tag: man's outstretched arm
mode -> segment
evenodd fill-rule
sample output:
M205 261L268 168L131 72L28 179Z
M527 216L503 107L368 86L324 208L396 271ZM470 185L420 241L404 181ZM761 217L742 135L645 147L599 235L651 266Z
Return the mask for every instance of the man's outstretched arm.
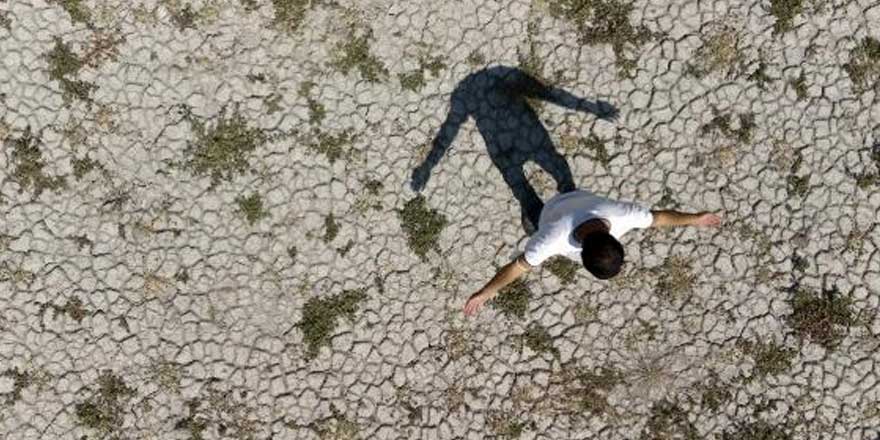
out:
M513 261L502 267L490 281L481 289L472 295L464 306L464 313L469 316L477 312L485 302L495 297L500 290L530 270L531 266L527 263L522 255Z
M692 213L688 213L671 210L656 210L651 211L653 218L652 227L692 226L719 226L721 223L721 219L718 215L706 212Z

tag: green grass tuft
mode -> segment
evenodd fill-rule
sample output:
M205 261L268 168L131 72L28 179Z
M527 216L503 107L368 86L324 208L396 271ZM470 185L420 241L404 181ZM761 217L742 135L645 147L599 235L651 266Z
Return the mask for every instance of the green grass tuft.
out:
M413 252L422 259L426 260L427 253L433 249L439 249L438 242L441 233L448 223L447 219L436 210L428 207L424 196L419 195L404 204L404 208L398 211L398 216L403 230L407 238L408 245Z
M575 281L578 271L583 266L567 258L559 256L549 259L544 265L544 267L557 277L563 285L569 285Z
M254 193L247 197L241 196L236 197L235 201L239 208L239 212L243 215L250 225L253 225L261 219L269 216L269 214L264 207L262 198L258 193Z
M562 379L564 383L564 394L565 400L570 401L576 410L596 415L607 414L614 411L607 399L608 393L615 387L623 382L623 377L620 371L613 368L603 366L597 369L580 368L563 371Z
M810 175L799 176L792 173L787 176L786 181L786 187L789 195L802 198L806 196L809 191L810 187L809 183L810 179Z
M325 243L329 243L333 241L338 235L340 227L335 218L332 212L325 217L324 225L325 229L324 237L323 235L322 239Z
M843 67L853 83L855 91L860 93L872 88L877 88L880 83L880 41L872 37L865 37L862 41L850 54L850 60Z
M101 163L86 156L83 158L75 158L70 161L73 169L73 174L76 180L80 180L88 173L96 169L104 171L104 167Z
M748 76L747 80L755 82L762 91L768 91L767 86L772 83L773 79L766 73L767 65L765 61L761 60L758 64L757 69Z
M339 294L324 298L310 298L304 306L302 318L297 325L303 333L303 338L306 345L306 356L311 359L317 356L321 348L330 344L330 338L336 329L338 318L344 317L352 321L360 303L368 298L364 289L357 290L346 290Z
M791 440L793 437L783 427L769 424L766 420L756 420L748 423L735 423L735 429L722 433L721 440Z
M85 101L89 101L91 92L98 87L94 85L74 78L85 63L72 50L69 44L62 41L60 37L54 37L54 48L44 55L49 67L48 74L50 79L57 81L62 90L62 95L65 103L69 103L73 99L77 99Z
M788 85L795 91L798 101L806 99L808 95L805 72L802 71L799 76L788 81Z
M694 273L691 259L684 257L672 255L666 258L662 265L653 269L654 273L659 273L659 279L655 290L655 294L662 299L669 301L673 301L681 299L692 291L698 276Z
M525 332L522 336L524 344L535 352L541 354L548 353L553 355L554 357L559 358L560 354L558 349L553 344L553 338L543 326L536 322L532 322L527 328Z
M704 135L708 135L714 132L720 134L729 139L735 140L741 143L748 143L752 141L754 129L756 128L755 115L749 112L737 114L739 125L736 129L732 127L732 115L728 113L722 113L713 107L713 119L700 127L700 133Z
M752 378L763 378L778 375L784 373L790 369L793 361L797 354L797 351L771 340L770 342L737 340L737 347L745 354L752 357L755 365L752 374Z
M122 379L109 370L103 370L97 380L98 388L96 392L84 401L77 403L74 408L75 415L79 423L85 427L97 431L99 437L106 437L112 434L116 437L121 433L125 415L128 411L125 404L135 395L136 390L127 386Z
M349 158L351 151L345 148L351 146L355 138L349 129L335 135L317 131L316 140L311 144L311 148L320 154L323 154L328 160L332 164L341 158Z
M632 2L620 0L545 0L552 16L566 20L575 26L580 44L588 45L609 44L614 52L619 76L632 78L635 68L635 59L629 52L654 38L654 34L645 26L633 26L630 20L630 15L635 8Z
M272 0L272 4L274 8L274 23L278 26L291 33L296 31L302 24L310 7L313 7L320 2L317 0Z
M769 13L776 17L776 21L774 24L774 34L781 34L790 31L793 27L793 23L794 17L803 11L803 0L770 0Z
M847 334L849 328L859 323L857 316L853 309L852 299L843 295L835 289L823 291L821 294L804 288L794 288L790 300L792 312L785 320L799 338L818 344L829 350L834 350Z
M320 125L322 121L326 118L326 110L323 104L319 102L312 97L312 91L316 85L313 81L305 81L299 86L298 95L306 99L309 112L309 123L316 126Z
M694 440L701 440L702 438L696 428L688 419L688 414L677 405L664 399L653 404L648 421L644 428L641 438L644 440L667 439Z
M373 83L379 82L388 76L388 70L380 60L370 52L370 41L372 38L372 32L368 32L358 36L353 33L349 34L348 39L337 44L335 50L336 53L333 60L330 65L342 73L347 75L352 69L356 69L364 80Z
M526 282L520 279L517 279L500 291L492 303L493 307L500 310L507 318L514 318L523 319L528 309L528 303L531 296L531 292Z
M511 439L515 439L521 437L525 430L528 424L526 421L518 419L514 414L506 412L496 411L492 411L488 416L488 423L490 431L498 438Z
M82 0L49 0L49 3L53 4L57 4L68 13L71 21L91 25L91 12L88 7L84 5Z
M236 176L244 174L252 169L247 159L251 153L267 141L267 137L262 129L249 127L245 118L237 110L227 118L225 109L220 113L216 122L210 127L199 121L193 121L193 128L196 139L187 143L184 153L188 157L183 166L198 176L206 176L210 178L212 188L223 181L228 181Z
M11 161L13 165L12 178L19 186L19 192L31 191L34 198L38 198L45 190L55 191L66 187L66 179L62 176L50 176L45 173L44 169L46 165L39 147L43 140L38 135L34 135L29 127L18 137L10 137L4 142L4 146L7 150L11 150Z

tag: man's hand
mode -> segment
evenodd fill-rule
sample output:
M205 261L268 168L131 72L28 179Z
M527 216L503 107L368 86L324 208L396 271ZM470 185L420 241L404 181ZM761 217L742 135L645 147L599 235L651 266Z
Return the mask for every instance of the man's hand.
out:
M467 316L471 316L475 314L483 305L487 300L495 295L489 295L488 293L481 289L481 290L473 294L466 303L464 307L464 314Z
M698 226L710 226L714 227L716 226L720 226L721 222L721 218L713 213L704 212L698 213L698 217L694 221L693 225Z

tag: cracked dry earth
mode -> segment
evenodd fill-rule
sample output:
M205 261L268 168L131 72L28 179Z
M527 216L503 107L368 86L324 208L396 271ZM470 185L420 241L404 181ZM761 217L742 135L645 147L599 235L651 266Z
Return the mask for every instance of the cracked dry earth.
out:
M880 423L877 212L880 205L880 85L880 3L875 1L787 0L736 2L588 0L450 1L2 0L0 4L0 213L0 432L4 438L172 439L472 439L878 439ZM420 194L410 188L411 171L425 159L451 107L450 94L469 74L498 65L512 66L582 98L606 101L621 110L617 123L541 101L529 101L581 188L651 206L722 212L723 228L632 232L624 238L628 263L620 277L603 283L558 259L514 285L474 319L462 318L464 300L524 247L519 205L487 152L487 140L472 120L465 120ZM530 147L526 127L477 93L470 98L483 114L498 114L491 131ZM545 201L556 189L550 175L529 161L524 173Z

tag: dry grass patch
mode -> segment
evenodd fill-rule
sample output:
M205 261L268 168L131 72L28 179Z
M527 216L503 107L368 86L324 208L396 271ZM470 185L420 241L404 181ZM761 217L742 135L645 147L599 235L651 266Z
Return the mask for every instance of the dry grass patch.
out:
M791 292L790 302L792 309L792 313L784 319L798 337L805 341L809 341L820 345L828 350L834 350L848 333L849 328L861 323L853 309L853 302L851 298L842 294L836 289L824 290L820 293L801 287L794 287Z
M687 73L699 78L705 77L713 73L721 73L729 79L741 71L744 60L744 56L740 47L741 35L734 26L725 24L715 24L703 38L702 44L696 51L687 67Z

